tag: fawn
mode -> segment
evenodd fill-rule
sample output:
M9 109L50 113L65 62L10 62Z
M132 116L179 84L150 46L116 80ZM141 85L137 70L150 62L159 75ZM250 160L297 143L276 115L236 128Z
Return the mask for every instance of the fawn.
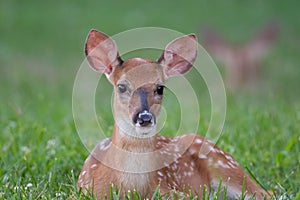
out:
M86 40L85 52L90 66L99 73L104 73L114 88L113 110L115 122L112 137L104 140L97 145L86 160L78 179L78 186L85 194L89 191L96 195L99 199L109 197L111 185L116 186L121 194L136 190L144 198L150 198L159 184L160 192L167 195L173 190L184 193L190 191L194 194L201 195L205 186L209 193L217 190L221 179L223 190L227 190L228 198L234 199L241 195L243 188L247 198L253 195L259 199L269 196L268 192L259 187L242 169L232 156L223 151L203 137L196 134L187 134L172 138L157 135L157 118L159 114L163 98L164 84L168 78L186 73L191 67L197 56L197 38L193 33L176 39L167 45L161 57L156 61L139 58L131 58L124 61L120 58L116 44L109 36L95 30L91 30Z
M232 44L228 42L223 38L215 31L209 28L203 31L202 34L204 45L210 53L214 56L224 65L225 69L226 77L228 86L232 88L237 88L237 87L254 83L258 81L261 64L263 57L275 41L278 35L279 29L278 23L277 25L275 22L266 24L247 42L243 44Z

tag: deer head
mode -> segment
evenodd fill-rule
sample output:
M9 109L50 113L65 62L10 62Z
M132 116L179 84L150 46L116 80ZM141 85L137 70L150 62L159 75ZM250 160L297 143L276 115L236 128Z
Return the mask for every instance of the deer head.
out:
M139 58L133 58L123 61L119 55L116 43L108 36L95 30L91 30L87 38L85 50L87 58L93 69L100 73L104 73L110 82L114 87L114 101L113 106L115 122L115 127L119 128L124 136L143 137L148 137L156 134L157 117L160 111L165 83L168 78L186 73L191 67L196 58L197 52L197 42L196 38L193 34L181 37L176 39L167 45L161 57L156 61Z

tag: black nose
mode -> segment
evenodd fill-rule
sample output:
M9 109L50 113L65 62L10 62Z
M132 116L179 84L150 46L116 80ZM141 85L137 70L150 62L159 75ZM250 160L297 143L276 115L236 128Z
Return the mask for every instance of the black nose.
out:
M136 116L136 120L134 120L136 124L137 122L139 125L145 127L143 126L147 126L151 124L152 124L153 118L153 116L149 111L145 110L141 112L139 112Z

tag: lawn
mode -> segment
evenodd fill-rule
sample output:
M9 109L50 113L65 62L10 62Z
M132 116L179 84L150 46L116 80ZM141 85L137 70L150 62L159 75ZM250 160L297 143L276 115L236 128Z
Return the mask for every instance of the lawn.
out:
M207 1L144 1L131 0L127 2L105 1L90 2L78 1L11 1L1 0L0 5L0 199L66 199L71 196L80 197L74 185L88 153L77 132L72 113L72 89L77 71L84 59L83 48L86 35L90 29L95 28L111 35L134 28L147 26L168 28L187 34L193 32L199 35L199 30L206 25L213 26L229 39L236 42L245 41L260 26L268 20L277 20L281 28L279 39L263 61L262 76L263 84L254 90L227 91L226 119L222 134L218 141L218 145L233 155L243 167L255 176L262 185L276 194L276 198L287 199L300 198L300 88L300 55L300 24L298 10L300 3L293 1L288 2L276 1ZM105 79L101 79L102 87L98 89L96 101L100 120L107 135L112 131L113 120L110 107L109 109L112 88ZM198 133L204 135L210 119L210 104L203 80L197 89L201 112L200 126ZM175 123L167 123L166 131L173 132ZM171 108L178 103L168 99L165 106ZM178 121L177 115L169 120ZM162 52L150 52L157 56ZM189 77L193 80L193 73Z

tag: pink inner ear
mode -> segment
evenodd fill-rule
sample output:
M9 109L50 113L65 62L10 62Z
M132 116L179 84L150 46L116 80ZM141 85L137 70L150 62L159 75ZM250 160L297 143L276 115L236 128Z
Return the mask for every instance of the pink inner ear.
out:
M97 72L109 74L112 72L112 66L110 64L106 64L100 60L99 59L97 56L92 55L88 55L87 58L89 62L93 69L97 71Z
M190 70L192 66L193 65L185 60L179 60L179 61L175 63L170 66L167 65L166 71L166 75L169 77L176 76L183 74L184 74ZM177 54L176 56L178 56Z
M166 70L165 71L166 75L170 77L186 73L192 66L196 58L197 54L197 50L198 46L196 36L194 35L189 35L176 39L168 44L164 52L163 57L162 57L157 61L166 66Z
M103 33L95 30L91 30L89 34L86 43L86 47L85 52L88 60L92 68L98 72L103 73L110 74L112 71L113 67L120 64L121 63L121 59L119 57L117 47L115 43L110 37Z

